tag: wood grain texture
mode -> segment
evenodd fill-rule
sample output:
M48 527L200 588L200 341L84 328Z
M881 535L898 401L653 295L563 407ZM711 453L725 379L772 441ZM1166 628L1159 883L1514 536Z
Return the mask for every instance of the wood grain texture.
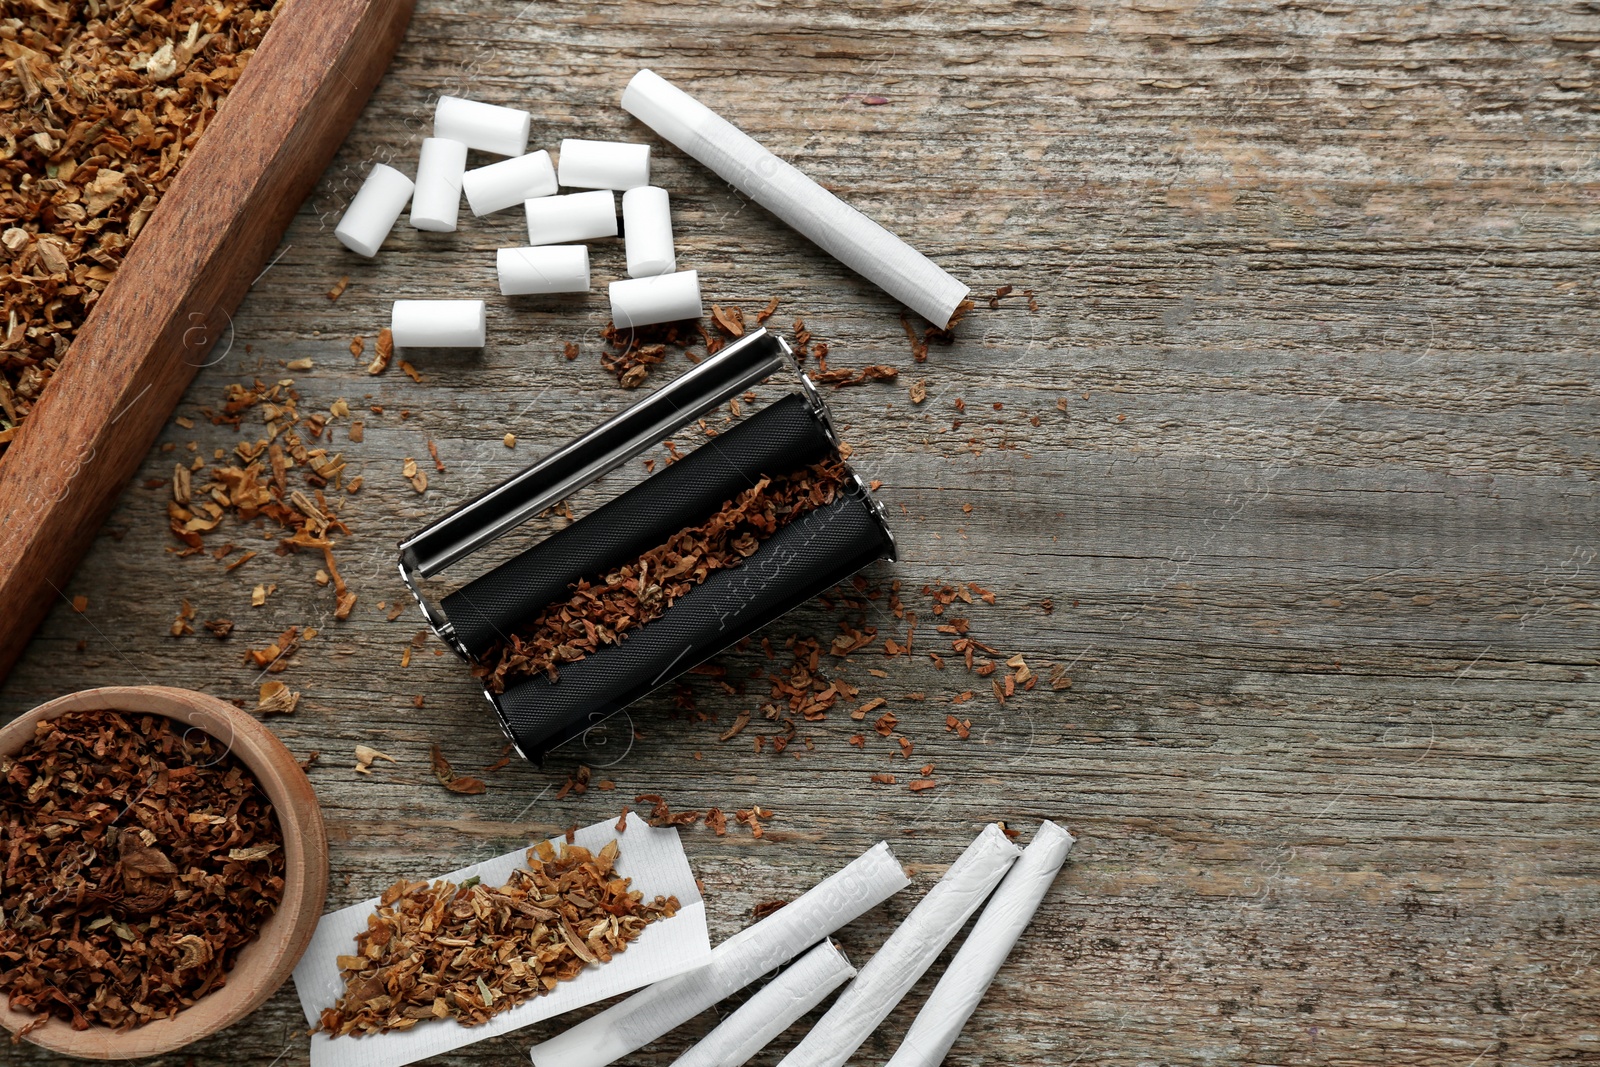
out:
M333 906L374 894L395 878L449 870L659 791L680 807L777 808L766 838L685 834L718 938L745 926L753 903L796 894L883 836L918 873L914 888L843 932L852 960L863 960L986 819L1059 819L1081 837L1063 876L949 1059L952 1064L1520 1064L1600 1062L1600 744L1596 329L1600 15L1586 5L1171 2L695 5L633 2L504 6L481 0L427 0L392 70L236 318L231 351L195 379L179 413L217 405L224 385L312 357L301 410L376 403L361 444L338 442L367 487L340 505L354 530L339 559L361 603L344 625L311 577L318 559L264 553L239 570L166 553L165 488L129 487L67 592L90 596L84 615L58 604L0 696L7 713L79 685L159 680L253 702L258 678L239 661L291 623L323 629L282 677L306 694L296 715L268 723L295 750L325 753L313 772L332 835ZM503 744L476 690L432 641L400 667L420 620L378 609L404 595L392 568L396 540L627 400L597 365L606 280L623 275L620 246L594 244L595 292L560 304L497 298L491 250L521 240L514 211L437 235L399 227L375 262L343 254L331 229L371 160L411 163L441 91L530 108L539 148L568 137L647 138L614 101L640 65L680 83L984 293L1004 283L1037 291L1036 315L1016 296L974 313L955 344L912 366L893 304L668 148L657 151L657 180L673 193L680 265L700 269L709 300L804 317L843 365L896 362L903 378L832 395L864 474L882 479L902 557L873 578L900 577L933 649L923 583L976 580L998 597L963 612L986 643L1068 668L1075 685L996 706L978 679L925 660L854 656L843 676L883 697L945 786L914 796L883 738L857 750L847 717L814 727L815 750L774 757L716 737L766 689L731 698L697 681L698 722L658 694L586 750L492 773L485 796L456 797L431 780L427 745L437 740L463 773L491 764ZM487 351L416 356L422 379L364 376L346 346L384 325L394 297L485 295L491 307ZM248 1021L190 1050L195 1063L304 1064L303 1021L288 989ZM137 477L169 478L174 459L234 446L238 435L204 423L167 427ZM180 597L239 624L231 642L166 636ZM518 1063L551 1023L444 1058L456 1066ZM882 1063L930 987L925 979L858 1059ZM714 1022L709 1015L628 1061L664 1067ZM815 604L771 630L829 634L844 614ZM580 759L618 787L554 799ZM396 756L367 780L349 771L356 742ZM944 714L960 708L975 724L966 743L943 731ZM400 477L405 455L430 472L423 497ZM735 677L765 662L750 652L725 659ZM263 608L247 606L255 583L278 584ZM906 388L921 377L931 399L914 407ZM798 1031L754 1061L774 1064Z
M407 23L412 0L295 0L284 4L267 35L88 318L27 425L0 464L0 608L8 622L0 637L0 676L4 675L59 592L197 370L229 327L232 311L279 242L285 227L332 157L381 74Z

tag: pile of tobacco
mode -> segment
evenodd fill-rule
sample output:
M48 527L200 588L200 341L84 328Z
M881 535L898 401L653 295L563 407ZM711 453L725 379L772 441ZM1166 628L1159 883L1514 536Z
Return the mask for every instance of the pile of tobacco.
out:
M787 474L763 478L731 500L703 524L680 531L664 543L595 580L575 583L570 598L550 605L484 654L472 673L484 679L493 691L502 693L508 680L547 672L556 677L560 664L577 662L605 645L617 643L626 632L659 617L676 600L716 571L739 565L783 526L810 511L832 502L846 476L842 462L831 458Z
M676 915L678 899L658 896L649 904L613 871L619 847L614 839L597 853L565 843L559 853L546 841L527 852L528 871L514 871L508 884L490 888L471 878L460 884L397 881L381 898L364 934L357 936L356 953L337 959L347 985L343 997L320 1016L320 1029L338 1037L408 1029L425 1019L452 1018L467 1026L482 1024L495 1014L548 992L592 963L608 962L656 920Z
M217 741L196 730L177 729L166 717L109 711L79 711L44 722L20 753L0 760L0 987L13 1010L57 1016L79 1030L98 1025L123 1030L171 1016L224 984L239 949L256 938L282 897L284 861L281 833L269 801L248 771Z
M276 0L176 0L160 4L139 0L101 0L89 3L5 3L0 28L0 297L7 312L0 347L0 452L35 404L84 320L268 29Z

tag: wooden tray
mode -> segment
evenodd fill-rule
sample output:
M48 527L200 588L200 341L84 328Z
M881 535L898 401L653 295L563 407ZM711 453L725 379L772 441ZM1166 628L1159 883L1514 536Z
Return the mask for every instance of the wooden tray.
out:
M60 598L73 570L216 340L225 334L232 312L279 242L290 220L328 164L392 58L410 19L413 0L285 0L260 46L106 288L0 464L0 677L4 677L53 603Z

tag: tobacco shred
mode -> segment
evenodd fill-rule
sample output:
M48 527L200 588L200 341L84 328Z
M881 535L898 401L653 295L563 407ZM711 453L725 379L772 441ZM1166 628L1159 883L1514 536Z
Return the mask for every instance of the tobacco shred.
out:
M647 378L651 367L664 361L670 345L677 347L692 359L691 346L698 342L705 343L709 354L720 348L720 338L715 346L695 319L631 328L622 328L609 324L599 332L608 349L601 354L601 366L617 378L619 385L626 389L638 388ZM572 359L577 355L576 346L569 344L566 349L567 358Z
M60 1018L80 1031L96 1025L124 1031L175 1014L226 983L240 948L254 940L281 900L284 885L282 835L268 798L222 742L158 716L112 711L76 711L42 723L17 756L0 758L0 854L6 857L0 896L0 986L12 1009Z
M0 454L33 409L92 308L267 31L276 5L272 0L233 0L223 3L178 0L160 5L137 0L101 0L97 3L46 3L4 4L0 36L0 272L0 299L6 311L0 334Z
M337 1037L406 1030L426 1019L451 1018L466 1026L479 1025L504 1010L549 992L593 964L608 962L654 922L677 914L678 898L657 896L649 902L614 870L619 844L614 839L597 853L565 843L558 852L546 841L527 851L528 871L516 870L505 885L490 888L471 878L462 883L399 880L384 893L364 932L356 938L356 953L338 957L346 989L335 1006L322 1012L319 1028Z
M604 575L575 583L570 598L551 604L485 653L472 672L497 692L503 692L508 680L546 673L556 676L560 665L578 661L602 647L620 642L626 633L660 616L676 599L717 571L738 565L784 525L834 499L846 475L841 461L829 459L787 474L763 478L726 504L703 524L680 531L663 544Z

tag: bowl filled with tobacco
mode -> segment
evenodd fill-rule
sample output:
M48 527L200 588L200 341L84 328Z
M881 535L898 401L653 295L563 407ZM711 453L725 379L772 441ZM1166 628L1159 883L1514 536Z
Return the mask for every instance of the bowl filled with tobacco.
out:
M138 686L94 689L62 696L0 727L0 1023L18 1038L79 1058L120 1060L166 1053L219 1031L261 1006L288 978L315 930L327 889L327 841L319 806L303 770L280 741L250 715L214 697L181 688Z

